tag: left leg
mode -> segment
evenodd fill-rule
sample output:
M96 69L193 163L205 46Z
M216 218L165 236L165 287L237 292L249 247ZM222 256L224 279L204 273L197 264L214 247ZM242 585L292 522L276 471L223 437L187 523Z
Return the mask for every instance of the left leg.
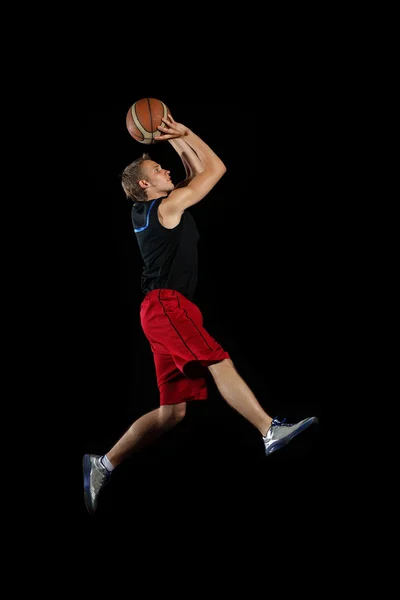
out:
M265 452L268 455L289 443L293 438L313 424L318 422L318 417L310 417L292 424L281 421L276 418L272 419L263 409L248 386L237 372L231 360L232 359L225 359L208 367L211 374L223 398L234 408L260 431L263 437Z
M249 387L237 371L231 359L226 359L208 367L219 391L228 404L236 410L259 430L263 437L265 436L272 422L272 418L266 413Z

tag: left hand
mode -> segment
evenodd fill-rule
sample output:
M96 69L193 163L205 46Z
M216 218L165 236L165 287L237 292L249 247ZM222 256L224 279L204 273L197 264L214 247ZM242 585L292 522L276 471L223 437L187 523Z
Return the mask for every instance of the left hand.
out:
M160 141L168 140L183 137L188 135L189 129L184 125L175 121L169 113L166 118L162 118L163 124L157 127L157 128L162 134L154 138L155 140Z

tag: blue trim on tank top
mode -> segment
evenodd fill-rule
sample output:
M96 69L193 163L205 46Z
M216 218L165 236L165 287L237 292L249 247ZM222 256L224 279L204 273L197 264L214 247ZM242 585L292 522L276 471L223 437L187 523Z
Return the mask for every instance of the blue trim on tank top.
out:
M134 229L134 232L140 232L147 228L149 225L150 212L154 204L157 199L154 199L150 206L150 207L147 214L146 223L144 227Z

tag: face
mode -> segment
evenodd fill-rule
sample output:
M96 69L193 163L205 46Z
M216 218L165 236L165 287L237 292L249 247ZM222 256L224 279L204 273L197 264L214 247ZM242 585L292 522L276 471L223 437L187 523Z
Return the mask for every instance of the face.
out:
M174 185L170 177L170 170L162 169L160 165L154 161L148 160L143 163L144 179L147 183L146 187L149 191L159 193L169 192L174 189Z

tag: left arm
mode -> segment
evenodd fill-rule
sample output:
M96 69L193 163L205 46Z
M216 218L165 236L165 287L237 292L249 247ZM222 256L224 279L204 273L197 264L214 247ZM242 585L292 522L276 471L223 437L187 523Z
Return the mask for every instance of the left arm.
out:
M192 180L194 176L203 172L204 170L204 166L198 155L190 145L186 142L184 138L180 137L181 138L173 138L168 140L169 142L178 154L182 161L185 170L186 176L185 180L175 186L176 187L184 187ZM174 122L171 116L172 127Z

